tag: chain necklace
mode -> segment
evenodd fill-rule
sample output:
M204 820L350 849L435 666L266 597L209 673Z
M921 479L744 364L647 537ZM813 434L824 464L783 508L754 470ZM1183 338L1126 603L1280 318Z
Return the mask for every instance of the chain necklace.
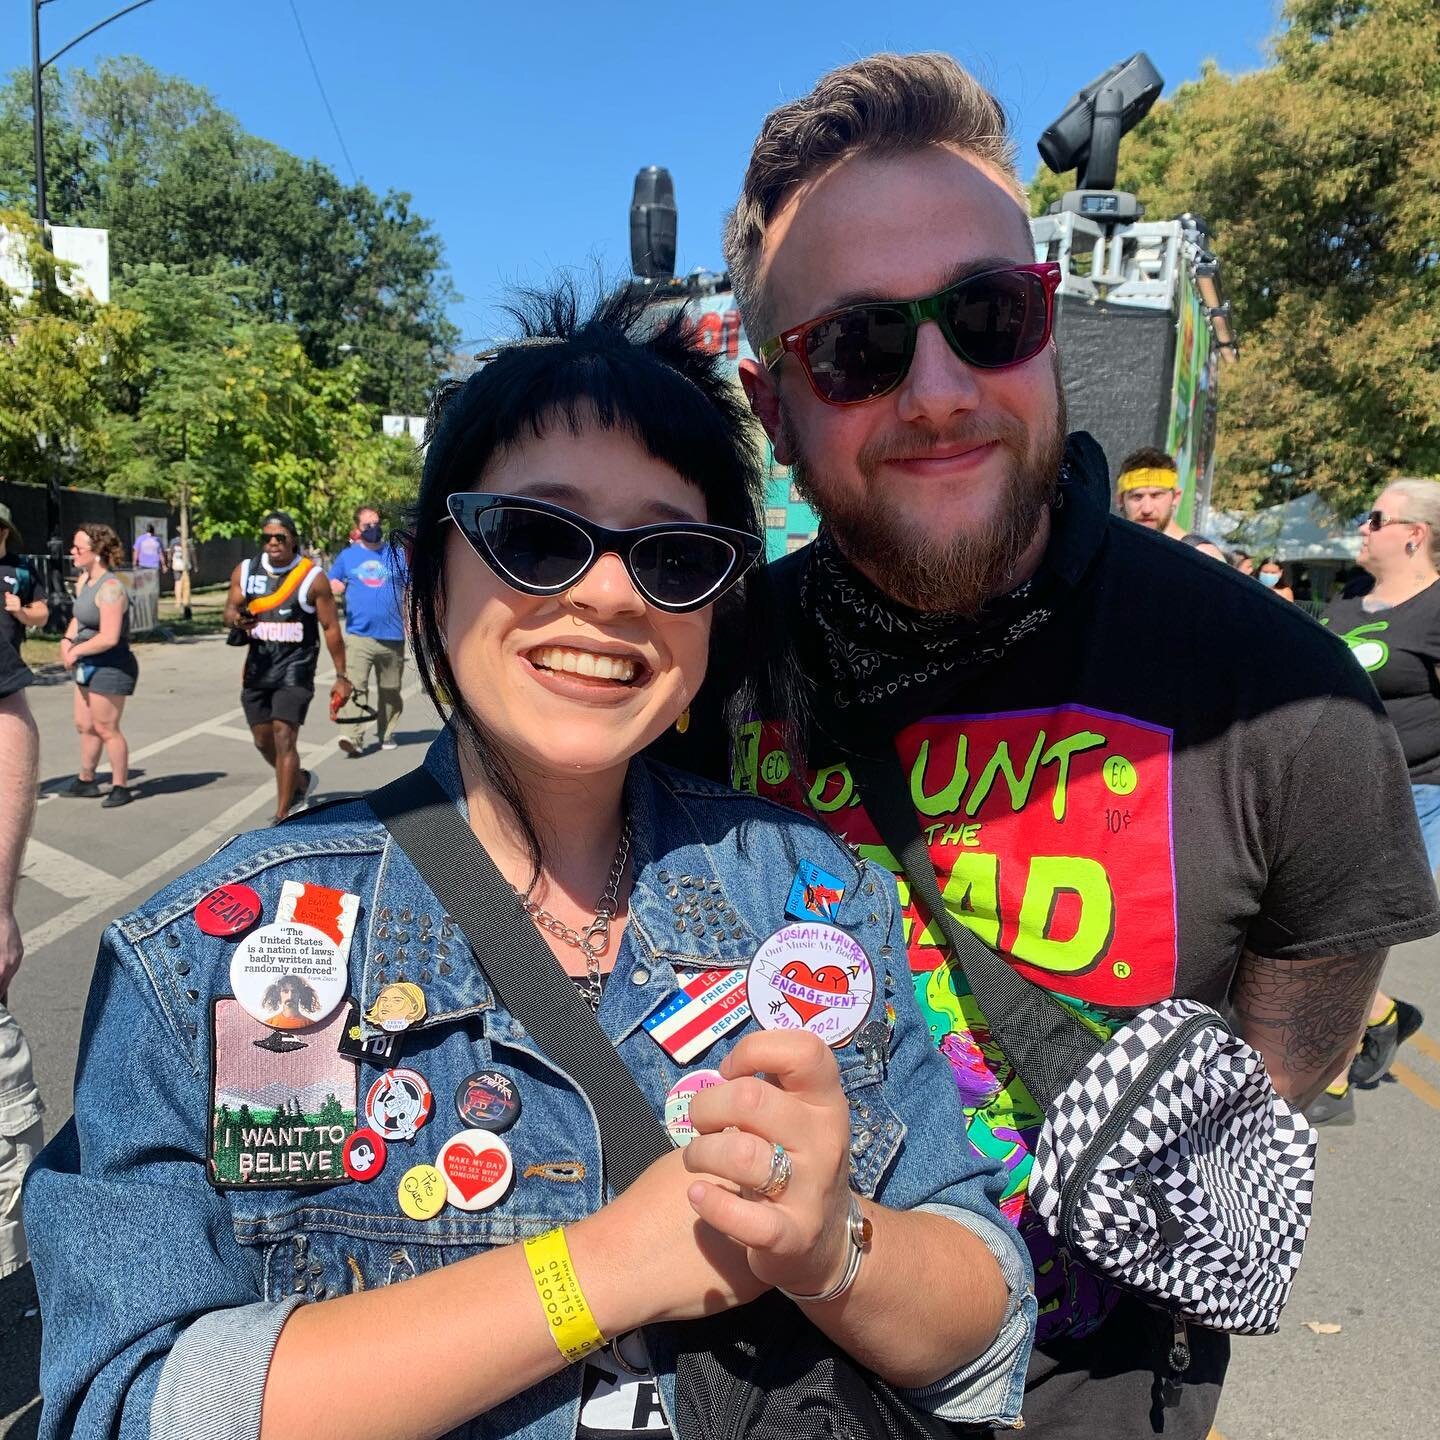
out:
M593 921L581 931L567 925L530 898L534 884L524 893L513 887L523 910L537 926L584 954L587 967L588 1001L593 1012L598 1012L602 995L600 960L608 948L610 924L618 910L620 888L631 845L631 827L628 814L623 821L621 834L604 891L597 905Z

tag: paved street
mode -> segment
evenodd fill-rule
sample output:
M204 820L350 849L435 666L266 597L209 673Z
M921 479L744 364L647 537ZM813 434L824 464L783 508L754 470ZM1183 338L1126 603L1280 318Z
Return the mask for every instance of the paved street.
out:
M1320 1201L1304 1269L1278 1337L1240 1341L1217 1428L1225 1440L1392 1440L1427 1433L1440 1403L1429 1320L1440 1249L1435 1179L1440 1173L1440 1043L1424 1034L1404 1052L1395 1080L1359 1098L1359 1125L1322 1134ZM97 940L108 920L210 852L228 833L267 822L273 802L273 780L252 746L238 707L239 655L218 637L140 648L141 684L125 715L139 799L117 812L52 795L75 771L69 683L48 684L30 691L42 732L42 798L17 905L29 952L10 999L34 1049L50 1134L68 1118L80 1021ZM339 753L320 693L304 733L305 763L319 772L319 799L375 786L413 766L437 726L434 711L412 689L397 751L349 761ZM0 1437L32 1437L38 1421L35 1375L39 1328L28 1273L0 1285ZM1440 943L1407 946L1392 958L1388 988L1423 1006L1440 1038ZM1314 1335L1305 1322L1339 1323L1340 1333Z

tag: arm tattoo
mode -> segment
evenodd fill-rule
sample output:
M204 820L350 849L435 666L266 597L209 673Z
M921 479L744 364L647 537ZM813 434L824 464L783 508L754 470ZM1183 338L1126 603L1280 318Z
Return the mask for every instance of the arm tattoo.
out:
M1285 1091L1313 1088L1313 1081L1327 1081L1338 1070L1355 1043L1381 976L1388 949L1379 949L1338 956L1282 961L1245 951L1232 990L1232 1010L1242 1035L1264 1053L1277 1086Z

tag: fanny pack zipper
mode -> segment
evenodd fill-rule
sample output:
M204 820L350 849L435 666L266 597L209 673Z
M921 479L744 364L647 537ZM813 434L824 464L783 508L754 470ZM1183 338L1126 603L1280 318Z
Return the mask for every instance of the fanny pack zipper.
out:
M1074 1215L1084 1189L1115 1140L1124 1130L1130 1117L1129 1102L1156 1071L1170 1064L1191 1037L1207 1027L1223 1028L1223 1021L1212 1011L1186 1018L1167 1040L1153 1051L1139 1073L1128 1085L1095 1136L1082 1152L1071 1174L1061 1185L1060 1234L1064 1243L1071 1244L1071 1231ZM1149 1182L1148 1196L1161 1224L1162 1238L1168 1246L1179 1239L1179 1223L1147 1171L1141 1171ZM1171 1226L1172 1239L1165 1235L1167 1220Z

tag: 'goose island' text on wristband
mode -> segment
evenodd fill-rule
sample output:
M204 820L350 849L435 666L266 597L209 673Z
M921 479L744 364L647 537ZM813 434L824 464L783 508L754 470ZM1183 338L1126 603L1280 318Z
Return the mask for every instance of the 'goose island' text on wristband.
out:
M569 1252L563 1229L557 1228L523 1243L531 1275L555 1344L567 1362L575 1362L606 1344L583 1294Z

